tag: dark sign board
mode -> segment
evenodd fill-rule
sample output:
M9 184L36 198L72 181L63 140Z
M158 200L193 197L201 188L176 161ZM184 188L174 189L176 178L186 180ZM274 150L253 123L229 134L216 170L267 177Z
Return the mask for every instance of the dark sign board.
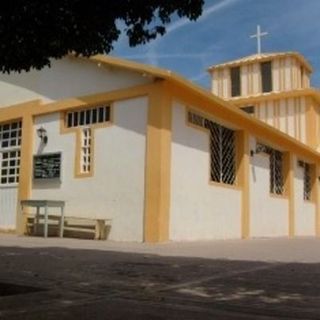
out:
M35 180L54 179L59 179L61 175L61 154L60 152L58 153L50 153L38 155L35 155L33 160L33 176Z

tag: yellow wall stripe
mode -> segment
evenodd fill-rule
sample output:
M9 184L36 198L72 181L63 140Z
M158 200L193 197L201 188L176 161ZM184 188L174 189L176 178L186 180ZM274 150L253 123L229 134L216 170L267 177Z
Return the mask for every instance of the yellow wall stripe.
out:
M172 100L168 93L169 89L165 82L159 82L157 86L149 93L149 103L147 133L146 167L145 182L145 204L144 227L144 241L151 242L167 241L169 238L169 221L170 199L170 180L171 158L171 119L172 107L171 109Z

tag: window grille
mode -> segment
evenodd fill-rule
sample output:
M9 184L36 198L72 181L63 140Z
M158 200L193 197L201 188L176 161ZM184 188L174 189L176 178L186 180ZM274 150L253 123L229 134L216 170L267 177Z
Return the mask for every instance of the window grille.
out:
M274 194L281 195L284 193L284 188L283 167L283 155L280 151L273 149L271 149L270 154L270 192Z
M258 154L262 152L268 154L270 158L269 157L270 163L270 193L281 195L284 193L284 187L283 164L283 153L270 147L260 143L258 143L256 147L256 153Z
M20 158L21 132L21 121L17 121L19 122L14 122L0 125L0 156L1 172L0 183L1 185L16 184L19 182Z
M234 185L236 178L235 145L235 133L234 131L215 123L211 121L210 124L210 144L211 166L211 180L217 182L221 182L227 184Z
M311 165L309 164L304 162L304 195L303 193L304 200L311 200L312 186L311 169Z
M110 121L110 106L98 106L96 107L90 108L73 111L67 113L66 118L66 126L69 128L82 126L86 126L94 124L107 122Z
M82 130L81 149L81 173L89 173L91 169L91 144L92 136L91 129L89 128L85 128Z
M216 123L198 114L188 111L188 121L194 125L207 129L210 133L210 176L212 181L219 182L232 185L236 183L236 144L235 131L234 131Z

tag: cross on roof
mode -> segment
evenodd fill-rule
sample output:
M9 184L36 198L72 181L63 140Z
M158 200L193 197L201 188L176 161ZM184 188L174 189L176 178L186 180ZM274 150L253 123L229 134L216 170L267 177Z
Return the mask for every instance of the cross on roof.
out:
M268 32L261 32L261 30L260 25L257 25L257 33L253 35L250 36L250 38L257 38L257 53L260 54L261 54L261 38L266 35L268 35Z

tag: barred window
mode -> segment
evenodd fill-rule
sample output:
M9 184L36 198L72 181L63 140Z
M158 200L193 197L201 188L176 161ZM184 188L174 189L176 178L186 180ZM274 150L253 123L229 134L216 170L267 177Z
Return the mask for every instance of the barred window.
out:
M66 115L66 126L69 128L82 126L86 126L94 124L107 122L110 121L110 106L98 106L90 108L73 111L68 112Z
M0 183L1 185L16 184L19 182L20 160L21 131L22 121L17 121L19 122L14 122L0 125L0 160L1 170Z
M236 176L236 163L235 140L235 132L225 127L211 121L210 122L209 128L210 130L210 146L211 168L211 180L216 182L220 182L231 185L235 184Z
M81 173L89 173L91 169L91 152L92 136L91 129L89 128L85 128L82 130L81 147L81 157L80 155L81 161Z
M194 125L207 129L210 133L210 177L212 181L219 182L232 185L236 183L236 144L235 131L234 131L216 123L198 114L188 111L188 121Z
M312 194L312 167L310 164L300 160L298 162L298 166L302 168L303 170L303 196L304 200L311 200Z
M311 172L311 168L310 164L306 163L304 165L304 200L311 200L312 184Z
M284 193L284 186L283 167L283 156L282 152L279 151L274 149L271 149L270 158L270 192L274 194L281 195Z

